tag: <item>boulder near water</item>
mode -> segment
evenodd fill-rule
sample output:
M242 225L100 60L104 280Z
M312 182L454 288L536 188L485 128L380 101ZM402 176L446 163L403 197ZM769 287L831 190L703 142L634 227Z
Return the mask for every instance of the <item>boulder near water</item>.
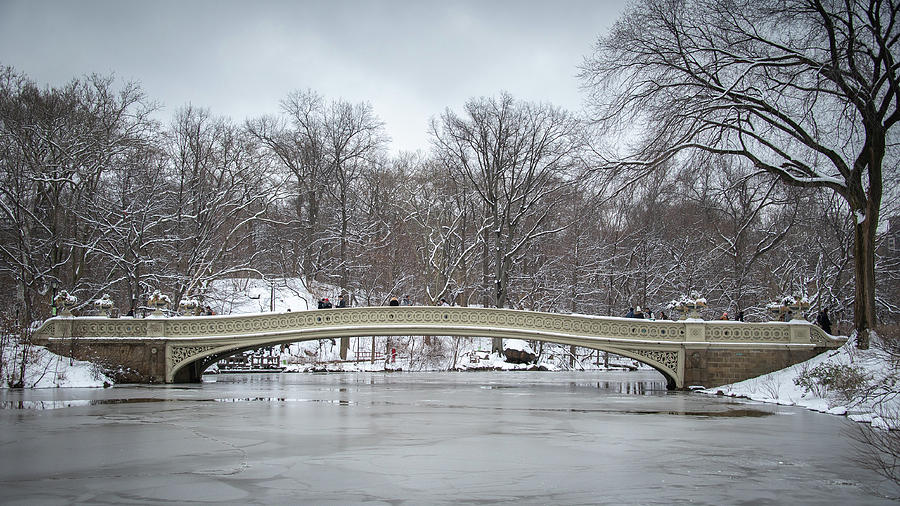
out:
M506 362L518 364L532 363L536 361L537 355L526 341L515 339L504 340L504 355L506 359Z

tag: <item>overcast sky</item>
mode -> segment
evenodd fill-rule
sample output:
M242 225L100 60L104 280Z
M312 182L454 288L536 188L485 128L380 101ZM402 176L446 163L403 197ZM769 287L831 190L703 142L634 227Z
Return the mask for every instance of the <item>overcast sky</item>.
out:
M427 149L427 121L449 107L457 111L468 98L495 95L504 90L521 99L548 102L574 111L582 107L576 68L599 35L604 34L624 9L627 0L481 1L286 1L282 2L85 0L81 1L0 0L0 64L14 67L42 85L57 85L87 73L115 74L121 79L139 81L148 96L164 105L162 117L167 119L180 107L189 103L238 120L279 111L279 102L289 91L310 88L328 98L370 102L393 140L392 151Z

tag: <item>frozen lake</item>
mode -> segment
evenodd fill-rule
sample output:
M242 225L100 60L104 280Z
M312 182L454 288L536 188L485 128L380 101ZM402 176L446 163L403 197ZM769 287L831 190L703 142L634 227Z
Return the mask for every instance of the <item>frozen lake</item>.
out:
M900 491L853 463L850 441L842 433L853 424L842 418L797 409L665 390L664 379L655 372L479 373L354 373L208 376L202 385L124 386L108 389L0 390L0 504L31 504L184 502L294 504L401 503L657 504L890 504Z

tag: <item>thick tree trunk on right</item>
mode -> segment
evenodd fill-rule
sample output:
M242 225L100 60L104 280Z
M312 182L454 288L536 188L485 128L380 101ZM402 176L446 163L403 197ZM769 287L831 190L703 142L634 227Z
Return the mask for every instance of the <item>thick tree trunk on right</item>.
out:
M878 203L873 203L875 199L870 197L867 203L865 219L857 221L854 228L854 258L855 280L854 315L854 327L857 332L857 346L861 349L869 349L869 332L876 323L875 274L875 242L880 202L880 194Z

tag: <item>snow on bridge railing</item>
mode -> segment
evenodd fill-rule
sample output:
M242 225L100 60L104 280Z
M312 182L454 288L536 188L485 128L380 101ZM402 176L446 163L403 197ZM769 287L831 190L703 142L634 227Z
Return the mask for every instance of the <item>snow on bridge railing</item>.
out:
M189 317L153 318L59 317L48 320L36 333L36 339L73 338L191 339L196 338L256 336L331 330L362 335L466 335L484 337L507 337L512 333L527 339L539 339L543 336L572 336L581 338L680 344L695 342L718 343L795 344L836 347L845 342L827 335L819 328L804 321L751 323L715 320L652 320L539 312L492 308L419 306L377 306L291 312Z

